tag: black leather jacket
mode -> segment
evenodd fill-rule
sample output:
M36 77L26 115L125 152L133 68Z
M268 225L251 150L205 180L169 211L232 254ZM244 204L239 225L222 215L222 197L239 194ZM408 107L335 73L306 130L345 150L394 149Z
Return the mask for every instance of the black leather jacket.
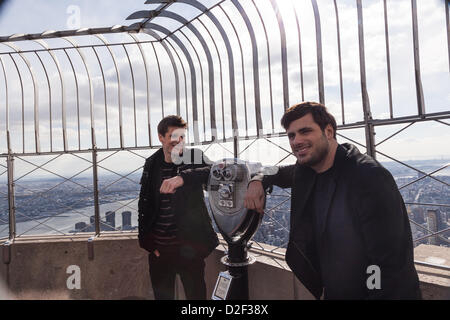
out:
M323 291L325 299L421 299L418 277L413 260L413 245L410 226L405 205L392 175L376 161L370 157L360 153L356 147L350 144L338 145L334 162L333 178L328 193L322 200L328 208L324 213L325 221L319 239L319 243L315 243L312 215L307 206L315 182L316 174L311 168L297 164L280 168L277 174L269 176L257 176L252 179L262 181L264 188L274 185L284 188L292 188L289 244L286 253L286 261L297 277L311 292L316 298L320 298ZM381 289L369 289L366 282L369 276L366 269L373 264L381 269Z
M181 242L181 252L191 255L193 254L203 258L209 255L218 244L218 238L212 227L212 222L205 205L202 184L198 183L189 183L190 179L186 179L184 185L176 190L172 198L172 209L176 217L176 223L178 227L178 237ZM139 242L140 246L150 252L154 251L155 247L152 241L149 241L150 232L156 220L159 208L159 189L161 185L161 164L164 158L163 150L160 149L147 159L145 163L141 180L141 187L138 205L138 220ZM190 156L191 161L184 161L178 170L179 175L183 176L184 171L192 171L193 169L204 168L207 173L209 166L204 160L202 151L198 149L184 149Z

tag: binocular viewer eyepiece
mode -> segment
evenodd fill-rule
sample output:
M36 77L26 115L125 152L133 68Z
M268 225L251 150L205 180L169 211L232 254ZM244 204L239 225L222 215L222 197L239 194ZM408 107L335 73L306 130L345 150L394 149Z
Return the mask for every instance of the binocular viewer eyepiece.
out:
M261 215L255 211L249 210L244 207L244 199L247 189L248 184L251 178L249 168L246 162L241 160L232 158L233 159L225 159L215 162L211 168L208 186L209 202L212 212L213 217L219 230L226 241L230 244L246 243L255 233L261 222Z

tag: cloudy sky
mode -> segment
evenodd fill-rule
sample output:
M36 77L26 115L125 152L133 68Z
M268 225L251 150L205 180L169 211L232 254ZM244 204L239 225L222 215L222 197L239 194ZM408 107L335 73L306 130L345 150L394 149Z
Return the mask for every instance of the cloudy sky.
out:
M133 12L154 7L145 5L143 0L123 1L9 0L3 2L0 13L0 36L22 33L38 33L48 30L59 30L132 24L124 19ZM148 145L147 117L147 88L151 98L150 123L153 129L152 142L157 141L156 126L162 115L158 72L162 74L165 115L175 112L174 73L170 62L160 44L147 43L142 45L149 63L149 73L155 76L150 87L146 88L142 59L137 45L126 46L134 69L135 84L135 97L132 90L132 73L123 47L111 47L118 60L122 89L124 140L125 146ZM339 12L345 114L341 112L340 90L335 11L333 1L317 0L321 20L325 93L326 104L340 124L361 121L362 116L356 0L337 0ZM421 71L426 113L449 111L450 107L450 83L444 0L418 0L418 10ZM288 63L290 105L305 99L318 101L315 23L310 0L294 1L278 1L286 32ZM283 111L280 35L273 9L268 0L242 0L241 3L254 25L259 52L262 119L264 128L270 133L273 121L275 131L281 131L279 120ZM389 36L394 112L395 117L414 115L418 110L415 90L411 11L411 0L392 0L388 2ZM383 0L363 0L367 83L372 114L375 119L389 118ZM250 39L243 21L230 1L224 1L222 5L213 9L228 35L235 54L235 75L238 124L242 135L245 127L245 107L247 111L249 134L255 134L252 59ZM116 71L109 52L104 48L98 48L97 53L102 61L107 89L108 125L106 129L103 80L93 51L84 50L91 71L97 144L102 148L119 146L119 120ZM379 151L401 160L450 158L450 127L437 122L415 124L378 147ZM75 83L69 62L62 51L56 53L66 79L67 126L69 149L88 149L91 145L88 82L79 56L72 49L68 51L80 79L80 123L77 124ZM24 63L15 55L19 69L23 71L25 98L25 136L22 136L20 83L12 59L4 54L3 59L8 76L10 112L9 119L13 147L20 153L24 139L26 152L32 152L34 147L33 85ZM217 56L212 39L220 39L220 34L207 18L192 23L202 33L213 54L217 126L220 138L224 121L226 134L230 133L231 116L226 51L223 41L217 41ZM49 98L45 75L35 54L26 54L36 73L39 91L39 129L42 150L50 150ZM51 96L54 107L52 111L52 148L58 151L62 146L59 78L49 56L41 52L40 56L46 65L53 91ZM201 70L196 62L200 137L209 137L209 113L208 70ZM274 164L287 154L279 149L267 149L271 143L254 144L242 157ZM185 28L176 34L196 60L207 66L206 57L193 33ZM3 75L0 71L0 149L5 153L6 143L5 96ZM295 14L297 14L301 31L304 92L302 97L299 67L298 36ZM189 85L186 93L183 81L180 88L182 116L192 120L192 111L185 112L185 104L191 105ZM407 124L377 127L377 142L381 141ZM185 5L177 4L170 8L189 20L199 12ZM273 98L271 102L264 30L270 40L270 51ZM341 130L343 135L364 144L364 131L358 130ZM158 18L153 21L172 30L180 25L164 18ZM108 35L107 40L113 42L131 42L131 38L123 35ZM79 44L100 44L91 38L75 37ZM222 62L224 96L220 95L219 63ZM19 47L25 50L40 48L35 44L16 42ZM68 46L61 40L48 40L51 47ZM242 42L244 73L242 72L239 43L236 32ZM143 34L137 36L141 41L153 41L153 37ZM223 148L217 147L208 151L223 156ZM200 84L200 71L204 73L204 93ZM202 1L208 7L218 1L212 0ZM287 141L280 139L276 141L287 149ZM6 46L0 46L0 52L10 52ZM156 69L156 53L162 70ZM258 14L263 17L266 31L260 22ZM241 142L242 150L249 142ZM194 52L189 39L198 50ZM181 79L182 69L177 61ZM180 56L187 70L186 60ZM136 157L136 164L143 160ZM347 142L343 137L338 142ZM388 160L380 155L382 161Z

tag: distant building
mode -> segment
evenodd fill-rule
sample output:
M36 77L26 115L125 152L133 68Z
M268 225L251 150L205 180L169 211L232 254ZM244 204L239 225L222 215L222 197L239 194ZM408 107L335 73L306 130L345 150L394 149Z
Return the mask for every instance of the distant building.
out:
M425 222L424 217L424 211L422 207L418 206L415 206L411 211L413 216L413 220L418 223L421 224Z
M129 211L126 211L122 212L122 230L130 230L132 229L131 222L131 212Z
M75 232L86 232L87 224L84 222L79 222L75 224Z
M105 216L106 224L110 226L110 227L114 229L115 227L115 212L113 211L107 211L105 214Z
M100 220L100 231L115 231L126 230L131 231L137 229L137 226L132 227L132 214L130 211L126 211L122 212L122 226L118 226L116 229L115 216L115 211L107 211L105 214L105 220ZM90 221L89 225L84 222L77 222L75 225L75 230L70 231L71 233L86 232L95 232L95 216L91 215L90 217Z
M427 224L429 230L434 233L443 229L447 228L447 224L443 222L439 210L433 210L429 209L426 214ZM440 245L441 241L438 236L433 236L428 238L428 244L436 245Z

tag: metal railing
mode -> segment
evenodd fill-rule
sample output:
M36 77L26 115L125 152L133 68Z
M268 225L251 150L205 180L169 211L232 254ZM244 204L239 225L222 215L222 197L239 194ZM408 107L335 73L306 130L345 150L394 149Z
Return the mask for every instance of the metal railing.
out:
M428 173L381 150L380 145L393 141L420 124L437 125L448 130L450 114L448 98L437 99L445 105L436 105L435 100L427 99L427 88L423 84L423 62L438 58L442 64L450 63L449 5L447 1L433 2L443 19L433 22L421 12L423 2L381 0L372 7L358 0L352 4L341 2L253 0L224 0L205 3L197 0L161 1L148 0L149 9L130 14L129 19L140 21L131 25L0 37L0 113L4 114L0 136L0 178L5 179L5 189L0 191L4 204L0 228L8 229L10 239L28 234L46 225L48 232L67 234L89 231L99 235L107 224L102 219L103 205L114 200L121 192L108 194L111 187L128 181L133 192L115 208L130 210L135 218L139 174L145 158L159 146L155 127L167 114L180 114L189 124L187 144L202 147L210 158L239 157L256 161L254 153L263 160L270 155L275 165L295 162L287 143L283 146L284 132L278 122L287 107L302 100L315 100L326 104L337 119L339 140L352 142L371 155L399 163L422 175L399 187L405 190L429 177L448 190L449 182L435 174L448 168L448 164ZM394 75L401 52L395 34L399 28L411 34L409 49L412 60L408 68L413 76L402 80L412 84L415 98L399 102L396 88L403 89ZM37 199L51 203L59 187L68 184L75 185L80 196L68 205L60 202L57 212L43 219L26 211L24 207L33 205ZM278 199L267 211L264 223L287 234L289 229L288 222L278 219L290 202L289 190L282 190L271 198ZM449 56L433 56L433 51L421 50L421 25L436 23L448 41L435 44ZM70 210L83 219L91 219L91 213L81 210L82 203L89 203L94 219L73 232L61 231L49 222ZM42 170L59 180L47 188L35 191L22 181ZM134 170L124 170L124 159L107 167L102 164L118 155L125 155L135 160ZM411 23L399 26L389 12L400 5ZM426 234L414 240L418 241L437 236L443 241L448 241L442 234L445 230L432 230L417 224ZM450 208L450 203L423 203L419 201L406 201L411 206ZM37 222L19 233L15 228L18 220ZM375 86L372 74L385 74L383 89ZM384 132L394 129L377 142L375 131ZM383 54L373 51L374 43L381 44ZM431 90L431 94L448 97L447 92ZM377 16L382 26L377 29L372 26ZM444 80L448 82L449 72L440 70ZM88 166L77 170L73 168L80 162ZM367 62L379 59L376 69ZM108 230L122 230L108 223ZM78 181L79 177L87 177L89 183ZM66 159L66 166L55 163Z

